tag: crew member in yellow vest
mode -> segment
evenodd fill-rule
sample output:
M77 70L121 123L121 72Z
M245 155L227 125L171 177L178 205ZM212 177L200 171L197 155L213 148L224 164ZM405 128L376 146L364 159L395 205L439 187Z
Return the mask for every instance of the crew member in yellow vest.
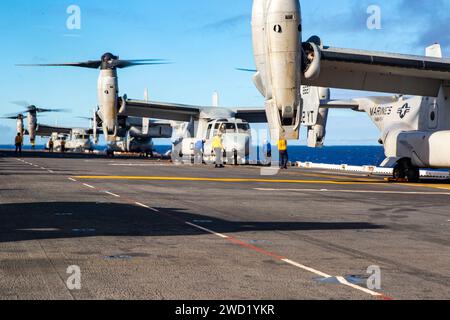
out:
M21 134L19 133L17 133L17 136L15 138L15 151L16 155L18 152L21 156L22 152L23 138Z
M287 140L285 139L280 139L278 142L278 146L280 161L280 168L283 169L287 169L288 162L289 160L288 155L287 144Z
M60 143L60 147L61 153L65 153L66 151L66 143L65 139L62 139Z
M216 160L215 161L215 167L218 168L224 168L223 161L223 149L222 136L219 134L218 134L213 138L212 143L212 147L214 151Z

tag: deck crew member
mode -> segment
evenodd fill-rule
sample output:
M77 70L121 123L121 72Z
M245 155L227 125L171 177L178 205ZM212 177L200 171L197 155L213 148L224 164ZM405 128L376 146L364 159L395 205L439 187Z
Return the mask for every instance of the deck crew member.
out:
M215 167L218 168L222 168L224 167L223 162L223 148L222 135L220 134L218 134L213 138L212 143L212 147L214 151L215 155Z
M17 133L17 136L15 138L15 151L16 155L18 152L21 156L22 152L23 138L21 134L19 133Z
M60 144L61 152L64 153L66 152L66 143L65 139L62 139Z
M280 161L280 168L283 169L287 169L288 161L289 161L288 156L287 144L287 140L283 138L278 141L278 146Z
M54 149L54 143L52 139L50 139L49 142L49 152L52 153L53 153Z
M194 146L194 164L203 164L204 146L205 140L199 140L201 139L197 140Z

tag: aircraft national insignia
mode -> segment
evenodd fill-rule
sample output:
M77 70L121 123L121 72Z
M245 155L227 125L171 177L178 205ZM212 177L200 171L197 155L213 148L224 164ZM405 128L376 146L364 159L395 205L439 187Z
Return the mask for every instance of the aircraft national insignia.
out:
M401 119L403 119L411 110L411 108L407 102L406 104L405 104L401 107L399 108L397 113L398 113Z

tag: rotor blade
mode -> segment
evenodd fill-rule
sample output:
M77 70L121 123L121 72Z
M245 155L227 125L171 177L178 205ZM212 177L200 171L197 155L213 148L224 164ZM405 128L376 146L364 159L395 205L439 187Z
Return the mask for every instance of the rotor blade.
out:
M12 114L8 114L1 118L6 119L18 119L20 115L21 116L24 118L28 117L26 116L21 113L10 113Z
M19 106L26 108L27 108L32 105L29 102L25 101L12 101L11 103L16 105Z
M6 116L4 117L0 117L0 119L3 119L16 120L18 119L18 116L9 116L11 117Z
M156 65L161 65L170 64L172 63L165 60L157 59L148 59L146 60L119 60L113 61L112 66L116 67L117 68L126 68L135 66Z
M38 113L43 113L60 112L70 112L70 110L68 109L49 109L37 108L34 110Z
M101 65L101 61L99 60L94 60L92 61L81 62L75 63L71 63L51 64L19 64L15 66L26 67L76 67L85 68L98 69Z
M237 71L250 72L256 72L258 71L254 69L240 68L236 68Z

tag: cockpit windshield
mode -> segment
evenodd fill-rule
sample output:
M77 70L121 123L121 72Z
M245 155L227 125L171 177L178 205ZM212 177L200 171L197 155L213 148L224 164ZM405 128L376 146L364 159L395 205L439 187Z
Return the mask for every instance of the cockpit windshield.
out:
M225 133L236 133L236 127L234 123L224 123L222 126L223 129Z
M245 123L239 123L237 124L238 130L238 132L241 133L247 133L250 129L250 128L249 124Z

